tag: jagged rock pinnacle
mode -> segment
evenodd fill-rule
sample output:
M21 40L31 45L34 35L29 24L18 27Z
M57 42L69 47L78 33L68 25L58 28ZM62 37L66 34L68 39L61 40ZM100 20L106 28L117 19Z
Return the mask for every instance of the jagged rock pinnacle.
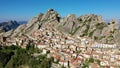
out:
M49 11L53 11L55 10L51 8L49 9L47 10Z

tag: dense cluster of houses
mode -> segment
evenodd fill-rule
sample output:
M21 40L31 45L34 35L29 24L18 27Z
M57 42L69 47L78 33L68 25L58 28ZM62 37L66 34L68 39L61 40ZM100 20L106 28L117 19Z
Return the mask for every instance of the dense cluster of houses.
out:
M46 27L40 29L35 32L29 37L26 35L20 36L22 37L7 38L6 41L6 45L19 45L24 48L28 45L33 44L38 48L43 50L42 54L47 54L45 53L49 52L47 56L50 57L54 57L54 61L57 62L57 60L59 64L65 66L65 67L69 67L74 68L81 67L84 62L86 59L91 57L95 59L96 60L101 60L100 65L99 64L95 62L96 63L92 63L88 66L91 68L96 68L101 66L114 68L118 68L119 65L120 67L120 50L118 49L116 44L103 44L95 42L94 42L88 37L77 37L69 36L58 31L56 29L50 28L50 25L46 25Z

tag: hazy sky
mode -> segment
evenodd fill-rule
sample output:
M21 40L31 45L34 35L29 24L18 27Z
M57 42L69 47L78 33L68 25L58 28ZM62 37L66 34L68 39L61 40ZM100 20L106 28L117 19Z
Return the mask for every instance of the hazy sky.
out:
M120 19L120 0L0 0L0 21L13 19L18 20L28 20L37 15L40 13L44 13L50 8L52 8L56 10L61 16L65 16L72 13L76 14L78 16L86 14L91 14L89 13L101 15L104 17L102 18L108 19L115 18Z

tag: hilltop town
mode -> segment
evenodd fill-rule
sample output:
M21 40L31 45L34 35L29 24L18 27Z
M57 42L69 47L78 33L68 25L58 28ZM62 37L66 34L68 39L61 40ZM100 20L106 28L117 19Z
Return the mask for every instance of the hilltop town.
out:
M80 21L84 22L83 23L87 22L86 24L78 26L78 23L71 26L71 23L78 22L79 22L78 19L75 18L73 14L71 17L71 15L61 20L57 13L51 9L45 14L46 15L41 14L30 21L27 25L23 25L19 26L16 30L10 32L4 33L1 35L1 39L0 41L2 46L7 45L5 46L17 45L23 48L27 48L25 47L29 45L34 45L36 49L37 48L42 49L42 53L40 54L47 54L47 58L53 57L55 62L58 62L58 64L53 63L51 67L52 68L61 68L61 66L63 66L67 68L82 68L80 67L99 68L103 67L106 68L119 68L120 64L120 47L119 43L115 43L119 41L118 37L119 33L118 26L113 24L116 23L116 21L111 25L106 25L102 19L101 21L101 17L96 18L92 18L92 17L96 17L96 15L92 15L84 17L80 17ZM89 26L89 31L86 26L90 25L88 22L96 23L99 26L95 27L94 28L95 24ZM65 25L61 26L60 22L64 22L63 24ZM91 36L91 31L94 31ZM101 35L96 33L100 33L98 32L102 33ZM99 24L97 23L96 22L96 21L100 22ZM91 21L94 19L95 19L95 21ZM107 29L110 27L112 29ZM88 31L86 35L85 32ZM86 30L84 31L83 31L81 29ZM101 25L102 23L103 25L103 26ZM70 33L68 32L69 30L70 32ZM86 18L86 17L87 17L87 21ZM74 28L77 27L79 28ZM116 37L117 35L117 39Z

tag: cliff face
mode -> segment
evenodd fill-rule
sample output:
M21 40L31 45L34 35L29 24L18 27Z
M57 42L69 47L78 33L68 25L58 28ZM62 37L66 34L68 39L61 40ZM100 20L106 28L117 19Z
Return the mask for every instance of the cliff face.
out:
M50 24L51 26L49 27L59 30L59 31L69 35L84 37L87 36L99 42L106 43L118 43L120 40L120 35L119 24L117 20L111 20L108 25L107 23L106 25L106 22L101 18L103 17L93 14L83 15L77 18L74 14L71 14L65 17L64 18L60 17L58 13L52 9L50 9L46 12L48 13L42 14L42 13L35 17L30 21L26 24L21 25L16 29L10 32L8 32L7 31L6 36L18 36L23 34L28 35L30 35L37 30L38 30L45 27L45 25L46 25Z

